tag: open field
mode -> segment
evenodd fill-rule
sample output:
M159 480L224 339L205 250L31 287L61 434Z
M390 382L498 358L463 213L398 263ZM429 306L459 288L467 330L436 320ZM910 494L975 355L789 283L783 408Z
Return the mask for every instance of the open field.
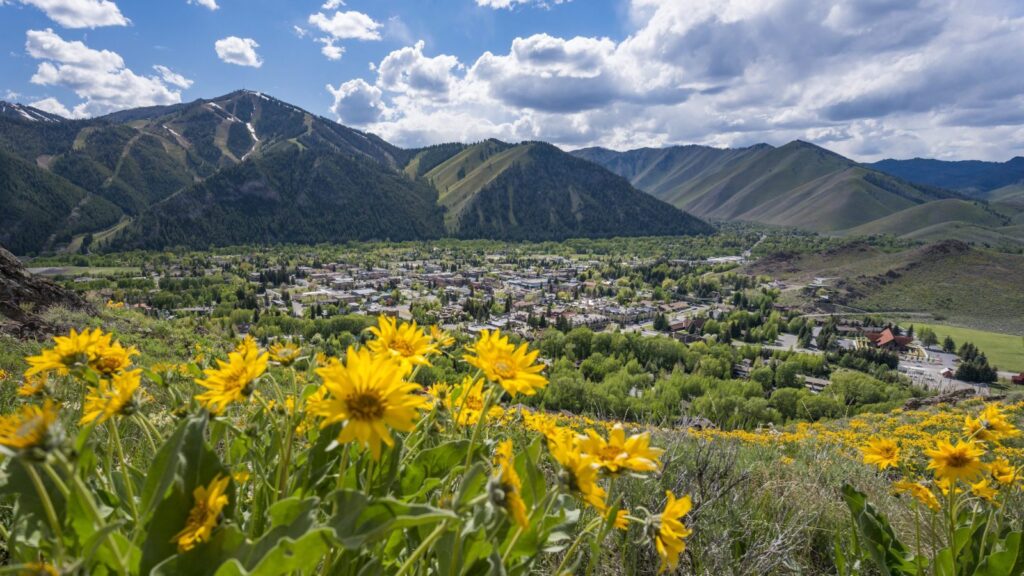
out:
M1024 371L1024 336L998 333L942 324L920 323L909 319L914 326L916 331L926 327L932 329L937 335L940 341L948 335L959 345L965 342L973 342L981 351L986 354L991 363L1001 370L1016 371Z

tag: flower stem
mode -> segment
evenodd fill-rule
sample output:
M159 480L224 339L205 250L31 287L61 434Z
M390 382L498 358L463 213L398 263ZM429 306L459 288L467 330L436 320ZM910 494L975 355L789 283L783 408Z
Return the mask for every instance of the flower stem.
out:
M394 576L402 576L411 569L416 562L443 534L447 527L448 522L443 520L433 532L431 532L403 564Z
M481 412L472 434L468 448L464 469L468 470L472 461L473 451L477 441L478 437L487 417L494 394L494 389L492 386L488 391L485 397Z
M116 423L111 419L108 424L122 468L122 474L127 494L126 495L133 520L138 524L139 520L139 515L134 492L133 481L127 460L124 453L121 438Z
M56 551L55 555L59 563L63 563L64 553L64 546L63 533L60 522L57 517L53 503L45 487L41 478L31 463L21 461L41 501L48 522L53 533Z

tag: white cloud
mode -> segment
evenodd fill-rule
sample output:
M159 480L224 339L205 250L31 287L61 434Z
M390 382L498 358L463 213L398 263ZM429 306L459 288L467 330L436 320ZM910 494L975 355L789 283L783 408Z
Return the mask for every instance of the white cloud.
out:
M476 0L477 6L484 7L488 7L494 9L511 9L518 5L534 4L543 7L549 7L553 4L558 5L572 0Z
M293 30L297 37L302 38L306 37L309 33L308 30L297 25L293 25Z
M158 72L165 83L179 87L183 89L187 89L192 86L193 81L184 77L183 75L175 73L167 67L162 65L154 65L153 68Z
M424 41L419 41L413 46L394 51L387 55L376 68L378 75L378 85L384 90L412 95L439 98L446 98L456 79L452 73L462 67L456 56L444 55L429 57L423 55Z
M978 157L1003 160L1024 150L1024 18L1024 5L1017 0L986 0L982 4L951 0L628 0L626 26L633 31L622 38L561 38L543 33L514 39L506 50L488 51L469 61L432 53L420 42L395 51L370 68L372 75L334 98L350 108L345 121L373 119L360 125L397 143L411 145L493 136L510 139L543 138L567 146L602 145L621 148L678 143L742 146L766 141L775 145L798 138L815 141L856 159L872 160L882 156ZM510 8L530 0L476 0L481 7ZM367 103L364 114L352 114L357 95Z
M336 45L334 38L328 37L323 37L316 40L324 45L321 49L322 54L330 60L335 61L341 59L345 51L344 47Z
M361 79L356 79L345 82L336 88L328 84L327 88L334 98L334 103L330 109L341 121L356 125L365 125L377 121L386 111L381 99L382 93L380 89L367 83Z
M5 94L4 100L11 102L18 100L20 98L21 94L15 91L8 89Z
M49 97L29 103L29 105L43 111L52 113L67 118L73 118L75 115L65 106L55 98Z
M118 53L106 50L95 50L78 41L66 41L51 29L41 30L29 30L26 34L26 51L31 57L42 61L31 79L32 83L45 86L62 86L71 90L84 101L69 111L68 117L87 117L132 107L173 104L181 101L181 91L168 87L164 78L138 75L126 67L124 61Z
M366 40L381 40L379 29L383 26L364 13L356 11L337 12L329 17L322 13L317 13L309 16L308 20L309 24L339 40L351 39Z
M201 6L206 8L210 10L215 10L219 9L219 7L215 0L188 0L188 3Z
M328 0L322 5L322 9L327 10L333 10L345 5L344 0Z
M234 35L215 41L215 49L218 56L224 62L241 66L253 67L258 68L262 66L263 62L255 50L260 46L257 42L250 38L239 38Z
M123 16L116 4L109 0L19 0L23 4L33 6L41 10L51 19L62 26L68 28L93 28L107 26L126 26L131 22Z

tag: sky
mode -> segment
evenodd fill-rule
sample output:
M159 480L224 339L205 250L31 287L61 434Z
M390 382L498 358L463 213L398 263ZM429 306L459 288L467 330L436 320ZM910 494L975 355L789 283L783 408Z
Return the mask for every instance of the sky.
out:
M91 117L130 107L173 104L222 95L240 88L257 90L406 147L453 141L470 142L492 137L508 141L547 140L568 149L599 145L620 150L688 143L734 148L763 142L778 145L800 138L858 160L922 157L1003 161L1024 153L1024 0L17 0L0 0L0 99L27 104L68 117Z

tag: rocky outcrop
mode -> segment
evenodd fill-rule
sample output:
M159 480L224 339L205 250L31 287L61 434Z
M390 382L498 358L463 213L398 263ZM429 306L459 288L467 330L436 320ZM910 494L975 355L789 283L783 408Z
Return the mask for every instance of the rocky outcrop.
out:
M72 308L85 308L89 306L81 297L49 280L35 276L28 272L19 259L7 250L0 248L0 320L0 324L6 324L5 329L25 336L46 334L48 325L38 316L40 312L54 305L60 305Z

